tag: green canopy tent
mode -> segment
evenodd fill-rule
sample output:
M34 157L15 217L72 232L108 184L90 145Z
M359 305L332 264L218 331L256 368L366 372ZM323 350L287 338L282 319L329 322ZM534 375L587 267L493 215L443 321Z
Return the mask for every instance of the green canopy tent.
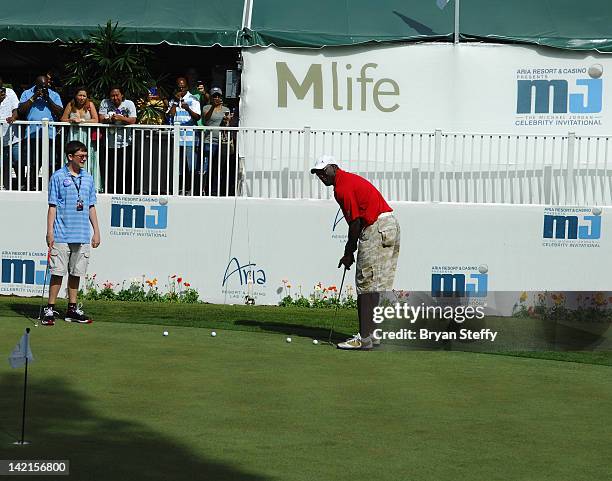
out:
M275 45L279 47L315 47L359 44L371 42L453 40L455 9L454 0L447 4L444 0L348 0L332 2L321 0L310 0L306 2L279 2L275 0L252 0L252 19L242 40L245 45ZM612 52L612 2L608 0L583 0L578 4L573 0L460 0L459 30L462 41L513 42L541 45L572 50L597 50L603 52Z
M0 14L0 39L21 42L42 42L67 41L73 39L88 39L90 35L98 32L98 25L105 25L108 20L119 22L119 26L124 29L124 42L136 44L157 44L166 43L171 45L192 46L237 46L238 33L241 29L244 4L243 0L202 1L188 0L121 0L109 0L98 2L85 2L78 0L28 0L27 4L4 8Z
M126 43L237 47L256 45L286 47L314 47L361 44L375 42L396 42L441 40L452 41L455 28L455 0L405 0L309 0L304 2L269 0L178 0L171 2L164 0L143 0L92 2L72 0L29 0L26 9L16 5L0 12L0 38L20 42L49 42L85 39L110 19L120 22ZM595 50L612 53L612 3L608 0L584 0L578 4L571 0L460 0L459 30L462 41L517 42L575 50Z

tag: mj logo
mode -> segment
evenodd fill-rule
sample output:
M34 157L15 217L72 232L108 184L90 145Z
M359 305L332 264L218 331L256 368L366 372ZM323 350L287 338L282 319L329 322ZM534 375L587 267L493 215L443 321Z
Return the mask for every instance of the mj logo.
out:
M34 285L43 285L45 282L45 275L47 264L47 259L45 257L39 260L29 259L10 259L6 258L2 259L1 279L1 283L27 284ZM36 269L36 261L41 267L41 269Z
M144 228L161 230L167 228L168 222L168 205L153 205L146 207L145 205L119 204L112 204L111 213L111 227L137 228L142 229Z
M432 297L486 297L488 290L488 273L471 273L467 274L459 273L455 274L447 273L442 274L436 273L432 273L431 284L431 293Z
M586 239L593 240L600 239L601 235L601 221L602 217L599 215L582 215L584 216L570 215L566 216L562 215L552 215L544 214L543 238L548 239ZM579 218L582 218L582 226Z

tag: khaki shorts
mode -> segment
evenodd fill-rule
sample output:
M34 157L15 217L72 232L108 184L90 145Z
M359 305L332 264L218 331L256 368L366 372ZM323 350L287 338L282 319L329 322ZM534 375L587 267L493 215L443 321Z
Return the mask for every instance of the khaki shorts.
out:
M50 266L50 274L58 276L64 276L69 273L71 275L81 277L85 276L87 271L90 255L90 244L66 243L55 243L51 249Z
M396 271L400 245L400 229L399 224L393 214L385 214L380 215L375 223L365 228L360 234L356 264L356 289L358 294L373 292L380 292L392 290Z

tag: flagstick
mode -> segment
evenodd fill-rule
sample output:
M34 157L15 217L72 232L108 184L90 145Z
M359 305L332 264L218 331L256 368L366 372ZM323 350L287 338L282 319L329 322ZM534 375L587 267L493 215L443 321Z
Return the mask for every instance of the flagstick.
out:
M26 348L25 364L24 387L23 400L22 417L22 421L21 440L16 443L17 444L22 445L31 444L24 440L25 428L26 405L27 387L28 362L28 357L27 355L29 347L29 336L30 328L26 328L26 333L28 336L28 340Z

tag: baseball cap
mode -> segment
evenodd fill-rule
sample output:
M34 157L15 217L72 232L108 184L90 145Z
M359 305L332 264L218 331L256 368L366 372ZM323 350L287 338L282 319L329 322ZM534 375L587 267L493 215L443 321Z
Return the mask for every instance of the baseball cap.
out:
M223 94L222 90L218 87L212 87L209 93L211 97L212 96L216 94L222 96Z
M311 170L311 174L315 174L315 171L324 169L327 165L337 165L336 161L334 157L330 155L323 155L319 157L314 166Z

